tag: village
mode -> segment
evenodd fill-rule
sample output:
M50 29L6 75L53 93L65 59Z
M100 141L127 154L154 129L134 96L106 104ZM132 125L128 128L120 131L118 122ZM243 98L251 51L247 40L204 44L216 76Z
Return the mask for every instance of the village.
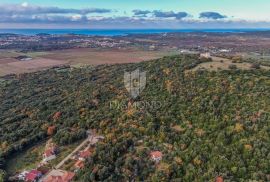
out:
M89 130L87 133L88 137L67 156L60 162L55 166L50 167L50 161L56 159L61 151L58 150L58 146L50 139L47 141L44 152L42 158L43 158L38 165L34 169L28 170L23 171L16 175L9 178L10 181L14 181L37 182L56 182L54 181L68 182L72 181L78 171L84 168L86 160L91 157L95 149L95 146L99 141L104 139L104 137L96 134L96 130ZM69 170L65 170L68 166Z
M58 146L50 139L47 141L44 152L42 157L42 161L33 169L29 170L25 170L9 178L9 181L13 181L36 182L72 182L77 173L85 167L86 160L90 158L93 154L95 150L96 144L100 141L104 140L104 137L100 135L97 135L95 130L87 130L88 137L79 145L67 156L56 165L52 167L49 165L52 160L56 159L61 151L58 150ZM149 159L153 161L154 163L158 164L162 159L163 155L162 151L154 150L149 153ZM68 168L70 170L65 170Z
M57 181L66 182L71 182L75 176L77 172L85 167L85 163L87 159L91 157L95 149L96 144L100 141L104 139L104 136L96 135L95 131L91 130L92 131L88 131L88 137L74 150L59 163L55 166L53 168L49 168L48 164L49 164L51 160L56 159L59 153L58 148L52 141L52 139L49 139L46 144L45 150L43 154L43 159L35 169L22 171L22 172L14 176L9 178L10 181L14 181L37 182L59 182ZM163 153L159 151L151 151L149 155L151 160L158 164L162 159ZM70 170L64 170L65 166L69 166Z

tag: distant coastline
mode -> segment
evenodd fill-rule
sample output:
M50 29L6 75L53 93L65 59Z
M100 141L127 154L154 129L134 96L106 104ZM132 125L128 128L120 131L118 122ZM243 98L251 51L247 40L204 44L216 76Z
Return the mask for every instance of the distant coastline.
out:
M249 32L266 31L270 31L270 29L0 29L0 34L13 34L30 35L34 35L43 33L46 34L59 34L57 35L66 34L78 34L83 35L102 36L123 36L131 34L145 34L166 33L190 33L195 32L216 33L240 33Z

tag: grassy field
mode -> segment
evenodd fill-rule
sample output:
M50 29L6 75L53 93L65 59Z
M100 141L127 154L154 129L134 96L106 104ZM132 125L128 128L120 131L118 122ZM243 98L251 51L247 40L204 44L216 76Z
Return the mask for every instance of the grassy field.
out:
M115 49L100 50L98 49L92 49L84 48L86 49L81 49L63 50L51 52L50 54L43 56L42 57L50 59L54 59L68 61L70 65L79 63L84 64L89 64L94 65L105 64L126 63L131 63L154 59L162 57L166 55L176 54L174 53L176 52L164 51L149 51L134 49L121 49L123 50Z
M0 77L9 74L18 74L22 73L38 71L39 70L61 65L70 65L74 66L79 65L95 65L106 64L129 63L133 63L138 62L145 61L158 58L165 56L177 54L177 51L152 51L140 50L135 48L122 50L116 49L105 49L105 50L85 48L75 49L60 50L48 52L40 52L20 53L12 50L8 51L0 51ZM20 61L14 58L22 55L32 57L33 59L29 61Z
M252 66L252 64L247 62L240 62L242 63L237 62L233 62L233 61L229 59L216 57L212 57L213 62L208 62L202 63L198 65L194 68L193 67L192 71L201 70L199 69L204 69L212 71L223 70L229 70L231 65L233 65L237 67L238 69L245 70L250 70ZM270 68L269 66L261 66L262 69L269 70Z

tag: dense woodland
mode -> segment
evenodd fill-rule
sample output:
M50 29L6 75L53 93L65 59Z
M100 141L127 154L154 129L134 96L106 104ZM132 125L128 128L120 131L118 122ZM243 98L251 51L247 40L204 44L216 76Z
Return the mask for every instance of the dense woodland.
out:
M197 55L179 55L146 62L133 64L105 65L83 68L56 68L35 73L24 74L15 76L11 75L0 79L0 98L1 104L0 113L0 168L5 169L5 162L9 157L46 138L52 137L60 146L72 143L85 137L87 129L96 129L101 134L105 136L105 140L97 145L94 155L88 160L85 168L76 175L76 181L213 181L217 176L221 176L227 181L270 181L270 85L270 72L258 69L245 71L237 70L212 72L206 71L188 72L187 70L206 60L200 60ZM132 100L123 85L124 71L132 71L138 68L147 72L147 85L138 98ZM157 109L126 107L120 108L110 108L110 102L135 103L142 101L162 101L162 106ZM150 160L149 153L154 150L159 150L165 155L159 165ZM0 177L4 172L0 172Z

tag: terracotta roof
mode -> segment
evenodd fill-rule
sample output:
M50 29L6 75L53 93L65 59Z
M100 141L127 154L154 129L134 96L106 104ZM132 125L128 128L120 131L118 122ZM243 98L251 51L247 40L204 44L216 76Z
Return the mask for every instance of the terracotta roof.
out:
M31 182L36 180L41 174L41 172L37 170L31 170L30 172L26 174L26 178L25 176L26 181L30 181Z
M81 169L84 168L84 162L82 161L77 161L74 166L77 168Z
M88 150L84 150L86 151L82 151L79 153L79 157L83 158L87 158L91 156L93 154Z
M63 173L63 175L56 176L52 175L50 176L45 180L43 181L46 182L70 182L73 178L75 175L75 173L71 172L67 172Z
M49 157L53 155L55 155L55 148L50 148L46 150L45 149L44 155L45 157Z
M152 151L150 154L151 157L154 158L159 158L163 156L163 154L159 151Z
M223 182L223 178L219 176L220 177L217 177L215 181L218 182Z

